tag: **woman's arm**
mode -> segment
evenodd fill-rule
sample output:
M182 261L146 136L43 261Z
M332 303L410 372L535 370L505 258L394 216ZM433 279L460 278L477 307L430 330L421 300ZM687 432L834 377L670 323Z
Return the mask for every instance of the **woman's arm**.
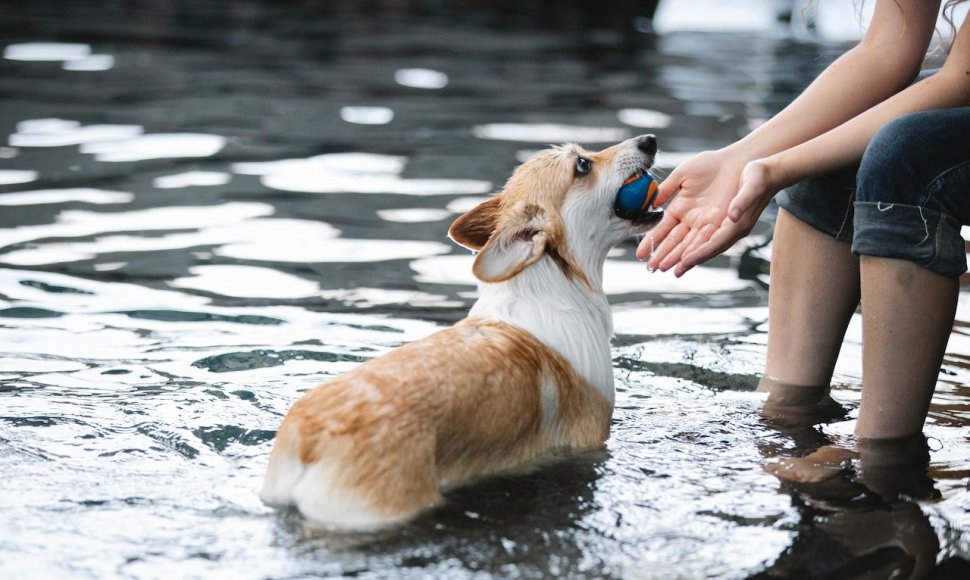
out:
M781 112L742 140L718 151L701 154L677 168L661 183L657 204L663 204L679 191L678 196L668 205L664 218L640 245L636 254L642 259L650 254L649 266L653 269L667 270L679 262L685 250L707 240L727 216L727 210L737 191L742 170L748 162L774 154L811 139L835 127L905 87L917 73L932 34L939 7L939 0L878 0L871 24L863 40L855 47L831 64L800 96Z
M810 176L824 173L858 160L877 131L891 120L911 112L970 105L970 26L964 23L961 27L945 63L938 73L914 84L901 92L827 132L802 144L778 153L763 160L768 167L772 185L781 189ZM745 200L739 195L731 207L732 215L740 216Z
M918 73L932 37L939 8L939 1L915 0L878 0L870 25L861 42L832 63L789 106L756 130L729 148L741 152L750 160L766 157L811 139L839 125L907 87Z
M859 159L877 131L891 120L913 112L970 105L970 25L965 21L961 26L947 59L940 72L917 83L833 129L804 143L763 159L750 162L742 172L740 188L730 205L728 215L708 240L697 238L691 246L685 249L677 269L680 274L725 250L749 231L768 202L778 191L805 178L830 171Z

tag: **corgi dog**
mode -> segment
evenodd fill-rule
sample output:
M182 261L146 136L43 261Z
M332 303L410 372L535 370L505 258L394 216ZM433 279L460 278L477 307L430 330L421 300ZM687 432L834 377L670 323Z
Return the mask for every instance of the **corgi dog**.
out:
M649 175L658 146L653 135L641 135L595 153L572 144L542 150L516 169L503 190L456 219L448 231L451 239L476 253L472 271L480 282L478 298L467 318L446 329L372 359L306 393L287 413L277 434L260 497L269 506L295 506L311 524L335 530L367 531L402 523L443 502L441 491L492 474L525 470L558 454L601 448L608 437L614 401L614 383L610 344L614 325L602 282L604 263L611 248L650 229L663 214L648 207L632 214L615 208L618 192L631 176Z

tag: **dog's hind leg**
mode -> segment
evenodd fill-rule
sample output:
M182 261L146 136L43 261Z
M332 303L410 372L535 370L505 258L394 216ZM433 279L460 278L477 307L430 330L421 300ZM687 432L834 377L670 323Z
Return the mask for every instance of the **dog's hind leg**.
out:
M374 447L354 445L352 438L341 438L331 442L326 453L315 462L306 466L303 475L293 489L294 502L299 510L311 522L331 529L364 531L377 529L401 523L442 502L435 475L433 442L416 440L405 441L394 438L395 447L377 455L367 451Z

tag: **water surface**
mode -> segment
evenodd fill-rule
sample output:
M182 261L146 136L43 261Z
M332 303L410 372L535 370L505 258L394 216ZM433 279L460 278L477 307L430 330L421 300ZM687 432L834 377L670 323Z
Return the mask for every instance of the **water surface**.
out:
M452 219L500 187L517 163L546 144L574 140L594 149L645 131L659 135L661 172L694 152L727 144L778 110L846 45L832 38L795 34L768 15L742 31L726 12L724 29L678 30L684 15L667 4L653 28L638 2L617 2L606 11L586 3L540 2L223 2L204 0L138 3L37 1L3 5L0 70L0 470L0 569L8 577L119 578L194 577L286 578L314 576L716 578L845 577L861 572L965 571L970 552L970 441L969 301L963 296L927 428L929 459L902 465L886 478L854 461L824 486L793 486L766 471L765 465L845 441L860 398L859 321L851 325L832 393L848 414L834 423L763 418L763 395L753 392L765 354L768 215L743 245L680 280L646 272L627 243L612 254L605 275L618 333L613 352L619 396L607 448L523 476L495 478L449 494L445 506L402 528L375 535L334 536L307 528L299 517L262 507L256 495L279 420L297 397L320 381L462 317L475 297L469 254L444 236Z

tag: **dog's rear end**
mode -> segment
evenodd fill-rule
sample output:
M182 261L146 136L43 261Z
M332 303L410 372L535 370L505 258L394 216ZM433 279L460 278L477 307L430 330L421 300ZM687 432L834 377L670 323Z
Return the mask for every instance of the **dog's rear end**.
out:
M439 490L491 474L525 469L559 452L599 448L608 437L613 401L612 365L608 354L612 323L600 280L603 260L611 246L647 229L652 219L639 222L616 218L610 209L616 191L630 174L647 170L657 149L651 137L641 137L594 155L573 146L544 151L518 169L504 191L457 220L449 232L455 240L479 252L473 270L484 283L470 317L447 329L373 359L311 391L294 405L282 423L271 457L261 497L268 505L295 505L311 522L337 529L373 529L405 521L442 501Z
M261 497L271 505L294 505L310 520L328 527L367 529L403 521L441 502L439 487L457 485L487 474L525 469L554 450L573 451L598 447L607 438L612 406L600 393L591 390L560 355L527 333L510 325L470 318L427 339L404 346L339 377L310 392L290 410L278 434Z

